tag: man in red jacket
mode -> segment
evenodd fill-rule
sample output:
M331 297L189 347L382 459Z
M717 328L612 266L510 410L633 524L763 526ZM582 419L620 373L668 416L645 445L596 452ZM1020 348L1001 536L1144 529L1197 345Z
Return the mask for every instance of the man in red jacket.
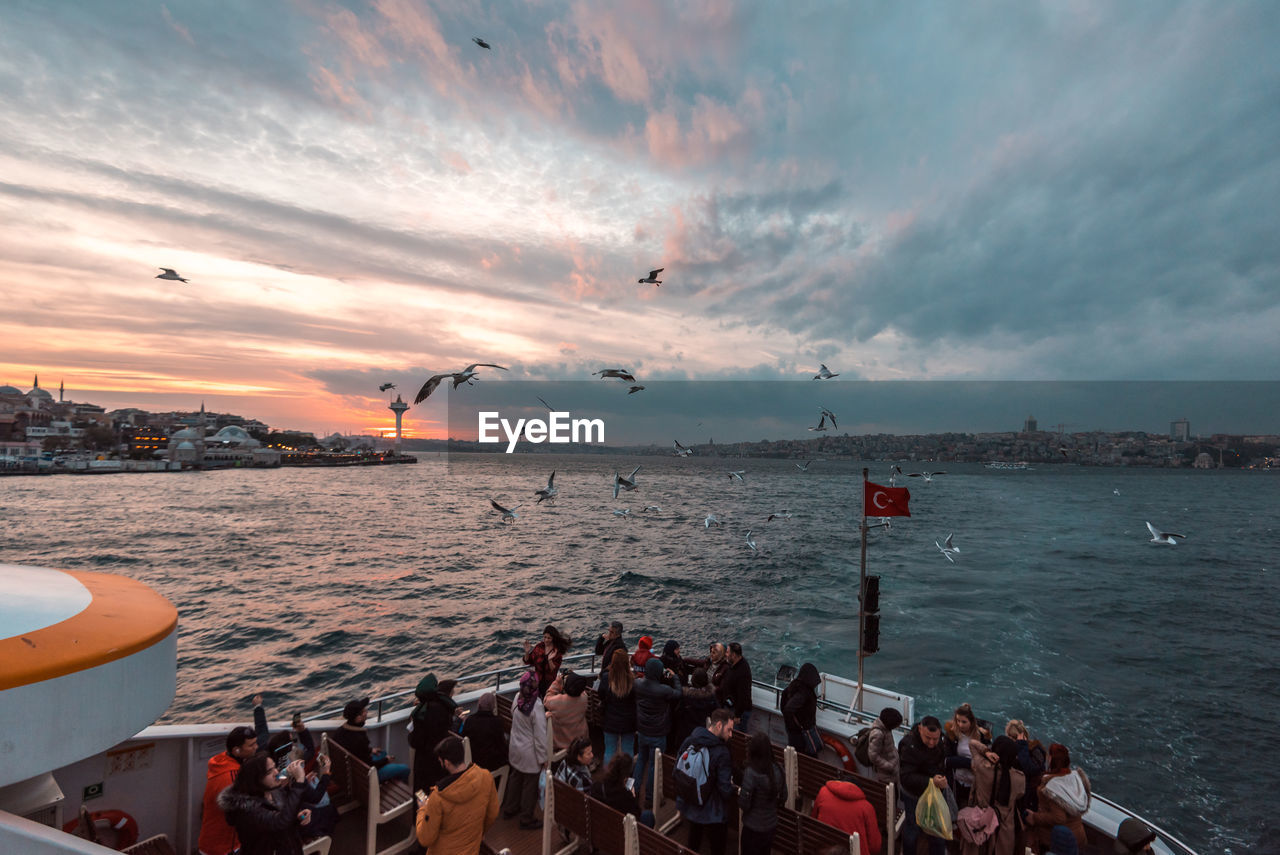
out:
M826 783L815 798L812 816L821 822L840 829L850 834L859 834L862 851L877 855L881 850L882 836L877 824L875 809L867 800L862 790L852 782L833 780Z
M237 726L226 737L226 751L215 755L208 761L207 780L203 796L203 812L200 832L197 845L200 855L229 855L240 847L234 830L227 822L223 812L217 805L217 798L221 791L232 785L243 761L253 756L259 750L255 730L246 726Z

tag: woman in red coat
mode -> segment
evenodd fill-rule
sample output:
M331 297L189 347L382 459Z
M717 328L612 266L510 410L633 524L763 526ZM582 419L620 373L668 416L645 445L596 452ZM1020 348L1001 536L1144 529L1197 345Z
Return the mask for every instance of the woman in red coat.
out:
M882 836L878 826L874 807L868 802L862 790L852 782L833 780L826 783L816 797L812 814L815 819L851 834L858 833L863 851L878 855L882 845Z

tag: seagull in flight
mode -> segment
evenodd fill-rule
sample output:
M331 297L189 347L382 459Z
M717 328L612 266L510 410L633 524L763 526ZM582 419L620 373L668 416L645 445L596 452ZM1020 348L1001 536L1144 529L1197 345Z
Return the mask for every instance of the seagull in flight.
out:
M384 383L379 386L379 392L397 388L395 383Z
M1159 543L1170 545L1176 545L1177 541L1174 538L1181 538L1185 539L1186 535L1170 532L1164 532L1158 529L1148 521L1146 525L1152 536L1150 542Z
M543 399L539 396L536 396L539 401L545 406L546 406L548 410L552 412L556 412L554 408Z
M838 428L838 425L835 414L823 406L821 410L822 415L831 422L832 427Z
M592 376L599 375L600 379L613 378L619 379L628 383L634 383L635 377L629 371L622 369L604 369L597 372L593 372Z
M678 440L673 440L674 446L674 455L680 457L686 457L692 454L692 449L681 445Z
M840 374L831 372L825 364L821 364L820 367L819 373L812 378L815 380L826 380L838 376Z
M895 464L890 472L889 481L889 486L896 486L896 477L899 475L904 474L900 466Z
M820 418L820 420L817 426L811 426L807 429L812 432L822 432L827 430L825 412Z
M162 267L158 268L164 272L153 278L168 280L177 281L187 283L189 280L180 276L174 269Z
M752 536L753 532L752 530L748 530L745 540L747 546L754 552L758 552L757 546Z
M718 519L714 514L709 514L704 520L704 528L708 528L714 525L721 525L721 523Z
M641 385L631 385L628 394L634 394L640 391L645 390L645 386Z
M480 37L472 37L472 41L480 47L487 50L491 50L491 45L484 40Z
M647 277L638 280L638 284L653 284L656 286L660 286L663 282L656 277L666 268L658 268L650 271Z
M784 509L777 512L769 514L765 522L770 522L776 519L790 519L793 515L788 509Z
M795 467L799 470L803 472L807 471L807 470L813 461L812 459L804 461L803 465L799 463L794 463Z
M626 518L630 517L630 508L625 508L623 509L613 509L612 512L613 515Z
M538 498L536 504L540 504L545 500L554 501L558 493L558 488L554 486L555 473L554 469L548 480L546 487L538 490L534 493Z
M642 512L650 512L648 511L660 512L661 510L660 506L656 505L647 505L642 508Z
M926 483L931 483L934 476L939 475L946 474L945 470L935 472L908 473L908 477L923 477Z
M613 498L618 498L620 491L633 491L637 489L635 481L635 475L641 467L638 465L625 479L616 471L613 486Z
M476 363L459 372L439 374L431 377L422 386L414 400L415 405L429 397L443 380L452 378L452 388L456 389L464 383L472 383L478 367L490 367L502 370L508 370L507 368L499 365L486 363Z
M959 549L953 545L953 535L949 534L943 543L938 543L935 539L935 544L940 551L948 561L954 563L954 559L950 556L961 553Z
M516 505L509 509L501 505L495 500L491 499L490 502L493 509L501 514L501 520L505 523L514 523L518 516L516 510L520 505Z
M1118 488L1113 488L1113 494L1118 496L1121 495L1121 494Z
M727 473L730 482L736 481L739 483L744 483L743 475L745 475L745 470L732 470Z

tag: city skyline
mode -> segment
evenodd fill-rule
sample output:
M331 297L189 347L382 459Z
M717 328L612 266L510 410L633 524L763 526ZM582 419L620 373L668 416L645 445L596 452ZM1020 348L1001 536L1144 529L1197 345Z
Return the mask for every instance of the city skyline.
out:
M628 403L664 413L658 392L669 382L809 380L823 362L840 375L822 390L856 381L1274 381L1280 360L1280 206L1278 17L1262 5L1005 3L984 7L829 8L781 13L727 3L551 3L444 7L406 0L261 4L238 0L213 7L186 2L11 4L0 39L0 213L8 224L0 242L0 383L24 386L33 373L67 382L67 396L112 408L217 409L300 430L374 433L395 427L380 384L393 381L408 401L426 377L483 361L505 365L468 391L512 382L585 380L604 367L628 367L647 388ZM428 405L405 413L406 435L441 436L447 416ZM1015 416L1057 424L1074 418L1030 407ZM1159 431L1179 417L1210 425L1176 408L1159 414ZM661 287L636 282L661 266ZM171 267L189 283L155 278Z

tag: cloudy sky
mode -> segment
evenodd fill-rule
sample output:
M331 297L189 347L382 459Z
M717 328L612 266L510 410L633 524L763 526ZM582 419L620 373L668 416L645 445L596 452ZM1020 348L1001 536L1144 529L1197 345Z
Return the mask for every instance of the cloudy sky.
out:
M412 394L426 376L480 361L510 366L484 380L578 380L603 367L628 367L645 381L808 379L823 361L844 380L1276 380L1280 356L1280 19L1271 3L1043 2L901 4L673 2L460 2L296 0L9 2L0 23L0 384L66 383L69 396L114 407L211 408L309 430L375 431L393 424L377 385L390 380ZM441 426L411 409L405 425L421 436ZM190 284L153 280L160 265L178 269ZM635 281L656 266L666 267L660 289Z

